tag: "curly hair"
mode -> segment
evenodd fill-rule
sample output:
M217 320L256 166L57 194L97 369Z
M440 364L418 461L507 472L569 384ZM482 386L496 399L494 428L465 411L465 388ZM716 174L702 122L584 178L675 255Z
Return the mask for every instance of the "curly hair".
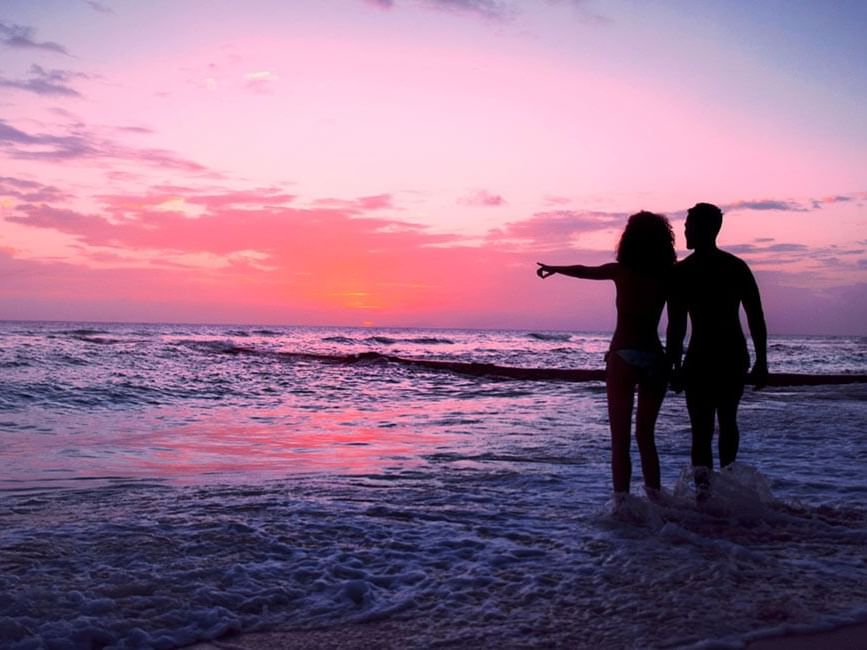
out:
M674 244L674 234L668 219L662 215L646 211L642 211L630 216L617 247L616 259L620 263L632 269L646 273L665 273L676 263L676 255Z

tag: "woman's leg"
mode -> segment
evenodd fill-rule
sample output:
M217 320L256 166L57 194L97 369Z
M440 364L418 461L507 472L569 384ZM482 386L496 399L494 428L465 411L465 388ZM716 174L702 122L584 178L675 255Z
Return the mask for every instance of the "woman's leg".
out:
M613 488L615 492L628 492L631 478L630 433L636 378L634 369L615 353L609 353L607 366L606 383L609 419L611 434L611 457Z
M660 474L659 461L655 441L655 425L667 388L666 382L647 381L639 384L636 420L636 437L641 460L645 486L657 491L660 489Z

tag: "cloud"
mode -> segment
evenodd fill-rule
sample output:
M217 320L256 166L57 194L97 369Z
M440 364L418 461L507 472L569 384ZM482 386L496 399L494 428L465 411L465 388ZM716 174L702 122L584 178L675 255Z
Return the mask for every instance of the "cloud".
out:
M142 193L95 196L96 209L81 212L64 205L46 205L39 194L56 190L33 179L0 176L0 191L14 194L18 202L5 210L4 249L0 249L0 277L15 280L0 283L0 317L141 319L358 324L367 319L386 324L446 326L607 328L614 325L613 288L609 283L586 283L564 279L542 283L533 275L538 251L567 254L582 235L622 229L627 213L583 211L540 212L525 220L514 222L476 242L383 215L382 209L398 209L391 194L371 194L352 199L325 199L304 204L280 187L236 188L194 187L184 183L156 185ZM863 280L865 241L848 247L816 247L767 239L730 248L746 257L757 273L773 331L794 326L785 314L806 315L820 307L826 319L815 331L863 330L864 288L834 293L849 277L853 285ZM53 239L68 240L63 259L38 255L30 229L50 231ZM580 263L595 264L612 259L611 251L581 251Z
M803 244L791 243L781 243L777 244L772 244L764 248L763 250L771 252L801 252L808 251L809 247Z
M325 198L314 200L313 205L318 208L327 208L347 211L347 213L357 214L362 212L389 208L393 208L392 197L390 194L379 194L369 196L361 197L351 200L332 198Z
M200 253L227 254L236 249L266 251L288 246L293 250L315 244L327 232L327 240L344 239L350 247L358 234L358 245L373 238L398 239L406 233L428 244L437 244L455 240L451 235L422 235L419 226L391 219L366 217L364 213L392 206L390 195L375 195L348 201L327 200L312 208L288 207L295 197L275 188L203 192L180 186L161 186L144 195L104 195L96 197L103 205L102 213L87 214L66 208L58 208L36 202L21 204L5 220L33 227L51 229L73 236L86 245L141 249L174 250ZM201 217L191 219L183 208L187 205L205 208Z
M12 177L0 176L0 197L10 197L33 203L50 203L68 199L71 195L53 186L45 185L41 183L31 180Z
M424 0L424 4L434 9L462 13L474 14L486 18L500 19L508 16L511 12L506 3L495 0Z
M29 134L8 124L0 118L0 146L11 158L28 159L46 159L65 160L73 158L81 158L98 155L99 151L84 137L77 135L71 135Z
M820 209L827 205L831 205L839 203L846 203L858 200L863 197L863 193L856 193L848 195L843 195L829 196L811 200L812 209Z
M271 89L271 84L279 78L274 72L267 70L248 72L245 76L245 87L250 90L261 93L268 93ZM214 87L216 80L212 80L214 85L208 84L209 87Z
M724 212L749 210L756 211L805 212L820 209L827 205L853 202L862 200L867 196L866 192L853 192L846 194L831 195L818 198L812 198L800 200L777 199L742 200L724 204L719 206Z
M374 210L390 208L394 207L392 203L392 198L390 194L380 194L378 195L374 195L362 197L356 200L356 204L360 210Z
M96 11L101 13L108 14L113 14L114 12L112 8L102 3L95 0L84 0L84 3Z
M454 235L431 232L419 225L358 212L364 208L374 210L391 203L382 194L346 202L345 207L298 207L271 205L275 187L254 206L252 191L229 191L205 195L178 186L172 196L189 203L207 203L207 213L192 219L179 210L165 211L159 203L171 194L156 191L143 196L101 196L105 209L91 213L39 204L19 205L4 219L10 224L54 231L68 236L79 251L74 263L85 268L155 270L178 270L174 280L164 279L161 295L176 295L177 287L198 283L201 291L184 290L193 301L203 292L228 305L238 305L254 299L263 304L284 305L287 301L310 309L329 310L331 314L364 311L426 310L431 312L452 309L450 319L466 312L484 314L484 306L494 299L485 290L511 258L508 252L477 251L464 246L447 246L460 240ZM456 291L465 269L478 266L472 273L491 278ZM126 292L138 298L140 287L153 283L143 275L141 280L129 282ZM528 261L517 273L533 279ZM237 205L240 197L249 204Z
M595 12L589 6L591 3L587 0L547 0L549 4L570 4L577 11L580 21L586 23L600 25L608 24L613 22L611 18Z
M621 229L625 224L628 213L616 213L593 211L557 210L536 213L529 219L509 223L488 233L491 241L510 242L538 251L544 251L571 247L582 235L614 228Z
M439 11L467 14L487 19L498 20L507 20L513 18L528 0L402 0L407 4L411 3ZM581 22L592 24L604 24L611 23L610 19L589 9L587 0L546 0L550 5L567 3L572 6ZM385 10L391 10L398 4L398 0L362 0L367 4L378 9Z
M764 199L766 200L750 200L740 201L719 206L723 212L747 210L762 211L783 211L804 212L810 210L801 204L796 202L791 201Z
M16 128L0 118L0 150L13 159L32 160L63 161L75 159L113 159L141 163L146 165L196 173L210 172L207 168L193 161L185 159L170 151L162 149L130 147L101 136L82 127L75 126L72 131L62 135L48 134L31 134Z
M737 244L725 246L725 250L743 257L751 266L765 269L774 268L786 268L793 278L800 274L806 274L802 282L806 284L826 284L834 277L840 278L858 269L866 252L864 247L842 248L836 245L814 246L791 242L770 243L776 240L769 238L755 239L755 244Z
M169 185L154 186L152 193L132 197L125 195L102 195L95 197L101 201L111 215L120 219L135 217L152 209L166 211L176 210L187 214L191 212L186 206L195 206L197 212L215 214L226 209L254 209L273 208L293 202L296 196L283 192L280 188L266 187L245 190L199 191L188 187Z
M494 207L504 205L506 200L500 195L491 193L485 190L478 190L461 198L458 202L463 205L485 207Z
M764 310L770 332L774 334L808 334L865 335L864 324L867 320L867 283L859 281L843 284L839 282L812 287L809 273L801 274L779 271L760 270L755 275L761 290Z
M140 134L152 134L156 132L152 128L140 126L130 125L125 126L114 127L120 131L133 133Z
M469 14L488 19L503 19L511 16L515 12L510 4L501 0L415 0L415 3L428 8L440 11ZM378 9L392 10L397 4L397 0L364 0L365 3Z
M55 42L47 41L41 42L35 41L35 29L31 27L0 22L0 45L4 45L8 47L24 49L38 49L68 55L70 54L65 47Z
M80 93L69 85L69 81L76 78L88 78L88 74L56 69L47 70L34 63L30 69L30 78L22 80L7 79L0 77L0 87L14 88L45 96L64 96L81 97Z
M544 197L543 202L548 206L554 206L558 207L570 204L573 201L569 197L553 195L549 195Z

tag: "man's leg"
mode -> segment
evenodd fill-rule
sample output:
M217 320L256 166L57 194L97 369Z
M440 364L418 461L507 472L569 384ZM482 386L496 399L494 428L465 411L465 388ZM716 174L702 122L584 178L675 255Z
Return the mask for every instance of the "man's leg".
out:
M713 465L712 452L712 442L714 426L715 405L713 392L707 384L688 384L686 388L686 401L691 424L692 438L692 448L691 453L696 491L696 497L699 503L706 501L710 495L710 479Z
M707 386L686 384L686 402L691 425L692 439L691 459L694 467L706 467L710 470L713 466L712 449L712 442L714 426L715 405L712 392Z
M735 462L739 447L739 429L737 423L737 412L740 400L743 394L744 386L743 380L739 378L730 383L721 390L717 411L717 415L719 426L719 437L718 442L720 467L724 467Z

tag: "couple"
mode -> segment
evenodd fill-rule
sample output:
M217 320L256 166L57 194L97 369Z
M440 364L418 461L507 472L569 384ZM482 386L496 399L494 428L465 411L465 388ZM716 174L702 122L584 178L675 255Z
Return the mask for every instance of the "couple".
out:
M630 436L634 397L637 387L636 435L647 495L654 500L660 497L660 471L654 436L655 423L669 382L678 393L684 387L692 434L692 459L698 501L705 501L709 495L712 466L712 443L715 421L719 424L719 460L721 468L735 462L740 439L736 419L738 405L748 380L760 389L767 380L767 334L758 288L748 266L738 258L717 248L716 238L722 224L722 212L717 206L700 202L688 211L685 227L686 245L694 253L677 263L672 229L665 216L643 211L630 216L617 248L616 262L597 266L553 266L540 263L536 273L543 279L557 273L577 278L615 281L616 292L617 323L607 356L606 384L612 444L612 470L615 503L628 493L631 475ZM740 304L744 307L756 354L755 364L749 372L749 357L739 315ZM664 305L668 305L667 347L663 349L657 330ZM692 327L687 353L681 367L683 342L688 313Z

